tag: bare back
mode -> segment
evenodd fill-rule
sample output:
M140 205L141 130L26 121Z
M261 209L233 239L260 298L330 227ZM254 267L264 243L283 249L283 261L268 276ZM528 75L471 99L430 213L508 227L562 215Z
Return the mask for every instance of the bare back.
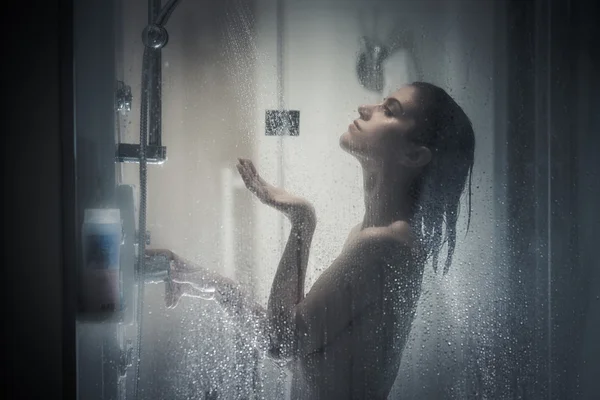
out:
M322 274L311 290L339 287L339 281L350 287L352 301L331 305L333 318L344 307L353 307L356 300L368 300L368 305L350 321L342 331L327 339L327 344L318 349L305 353L294 361L294 379L292 387L292 399L386 399L397 374L403 350L409 333L421 288L423 258L410 242L402 238L410 251L403 251L399 254L390 254L382 259L364 260L359 259L339 265L334 264ZM351 232L340 257L354 246L354 238L359 231L355 228Z

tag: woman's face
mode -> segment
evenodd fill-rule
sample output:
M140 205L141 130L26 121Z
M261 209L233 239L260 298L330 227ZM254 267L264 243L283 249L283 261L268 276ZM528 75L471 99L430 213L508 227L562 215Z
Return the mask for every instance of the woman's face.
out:
M360 159L367 160L391 161L397 159L398 153L411 144L408 139L408 134L415 128L418 109L418 89L412 86L405 86L396 91L379 104L359 106L358 110L360 117L350 124L347 131L340 138L340 146L346 151Z

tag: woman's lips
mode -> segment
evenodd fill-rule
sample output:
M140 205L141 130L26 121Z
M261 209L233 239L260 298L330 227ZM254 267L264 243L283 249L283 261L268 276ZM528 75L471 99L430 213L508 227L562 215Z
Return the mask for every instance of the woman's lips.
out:
M353 124L356 128L356 129L360 131L360 128L356 119L355 121L354 119Z

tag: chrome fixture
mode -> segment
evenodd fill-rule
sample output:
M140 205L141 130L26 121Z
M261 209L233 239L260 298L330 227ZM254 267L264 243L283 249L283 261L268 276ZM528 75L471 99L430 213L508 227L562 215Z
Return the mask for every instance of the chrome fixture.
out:
M126 85L123 81L117 81L116 100L116 110L124 114L131 111L132 100L133 98L130 86Z

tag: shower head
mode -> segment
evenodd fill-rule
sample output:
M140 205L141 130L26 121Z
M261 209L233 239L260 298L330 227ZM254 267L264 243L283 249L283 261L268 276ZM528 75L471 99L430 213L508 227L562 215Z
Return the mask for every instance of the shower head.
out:
M412 31L403 28L393 30L385 41L380 41L364 36L360 38L361 47L357 63L357 73L360 84L367 89L379 93L386 93L407 83L411 80L422 80L422 73L415 49L414 37Z
M364 36L360 38L362 48L359 54L357 65L357 72L359 81L363 87L376 92L381 92L383 89L383 76L382 63L389 54L389 50L385 45L367 37Z

